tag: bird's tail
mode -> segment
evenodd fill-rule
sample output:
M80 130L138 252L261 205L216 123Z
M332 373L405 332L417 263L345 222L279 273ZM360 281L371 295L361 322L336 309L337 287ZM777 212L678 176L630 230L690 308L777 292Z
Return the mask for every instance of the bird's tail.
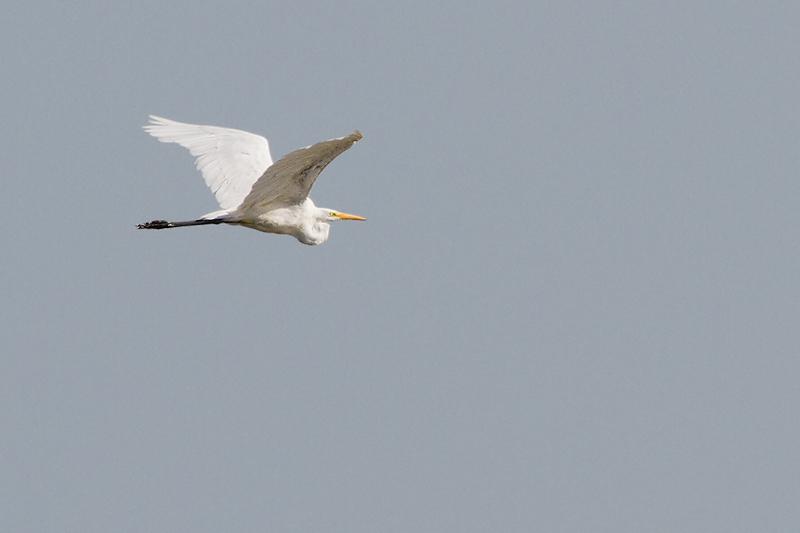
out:
M138 229L163 229L189 226L215 224L220 224L227 221L223 219L197 219L199 220L170 222L163 220L155 220L136 225Z

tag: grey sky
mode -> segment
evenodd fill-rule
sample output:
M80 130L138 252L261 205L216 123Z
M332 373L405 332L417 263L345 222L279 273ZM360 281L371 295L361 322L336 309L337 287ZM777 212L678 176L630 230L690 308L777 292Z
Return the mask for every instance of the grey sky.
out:
M777 3L547 2L374 3L370 2L180 2L15 3L0 18L3 198L0 340L0 531L553 532L793 531L800 527L798 270L799 8ZM251 130L270 138L273 156L359 128L366 138L325 170L311 194L319 205L365 215L369 222L335 224L329 243L315 247L241 228L205 227L159 232L135 231L134 224L154 218L184 219L216 209L187 152L152 140L139 129L148 114Z

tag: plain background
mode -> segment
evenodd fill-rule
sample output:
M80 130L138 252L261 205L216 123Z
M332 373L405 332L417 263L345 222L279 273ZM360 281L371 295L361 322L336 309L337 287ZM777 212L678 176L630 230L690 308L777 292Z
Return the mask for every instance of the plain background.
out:
M704 532L797 531L800 527L799 310L799 8L780 2L181 2L13 2L3 8L0 155L2 159L2 314L0 322L0 530L27 532L487 532ZM140 130L148 114L257 131L270 139L274 156L359 128L366 138L325 170L311 194L319 205L365 215L368 223L336 223L329 242L319 248L241 228L207 227L157 232L136 231L135 224L154 218L187 219L217 208L185 150L156 142Z

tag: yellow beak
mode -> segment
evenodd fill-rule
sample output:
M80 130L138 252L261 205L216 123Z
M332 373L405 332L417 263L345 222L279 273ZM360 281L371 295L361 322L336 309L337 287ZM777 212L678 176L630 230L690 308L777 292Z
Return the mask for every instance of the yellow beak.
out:
M337 212L335 216L339 219L342 220L346 220L365 221L366 219L367 218L356 215L346 213L338 212Z

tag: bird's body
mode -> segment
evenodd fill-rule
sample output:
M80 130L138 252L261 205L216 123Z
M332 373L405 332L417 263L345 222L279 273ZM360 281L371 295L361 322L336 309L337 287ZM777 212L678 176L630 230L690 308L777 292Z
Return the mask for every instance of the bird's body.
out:
M330 222L336 220L366 220L362 217L315 206L308 194L316 178L332 160L363 137L358 131L347 136L322 142L294 151L272 164L267 140L260 136L239 130L182 123L152 116L150 123L144 127L146 131L163 142L173 142L185 147L197 158L196 163L208 186L212 189L222 209L205 215L195 220L180 222L157 220L138 225L139 229L161 229L196 225L223 224L239 225L269 233L291 235L304 244L315 245L324 243L329 238Z
M321 244L329 238L330 224L317 218L314 214L318 209L310 198L306 198L303 203L269 210L254 217L242 217L238 223L246 227L269 233L292 235L304 244L313 245Z

